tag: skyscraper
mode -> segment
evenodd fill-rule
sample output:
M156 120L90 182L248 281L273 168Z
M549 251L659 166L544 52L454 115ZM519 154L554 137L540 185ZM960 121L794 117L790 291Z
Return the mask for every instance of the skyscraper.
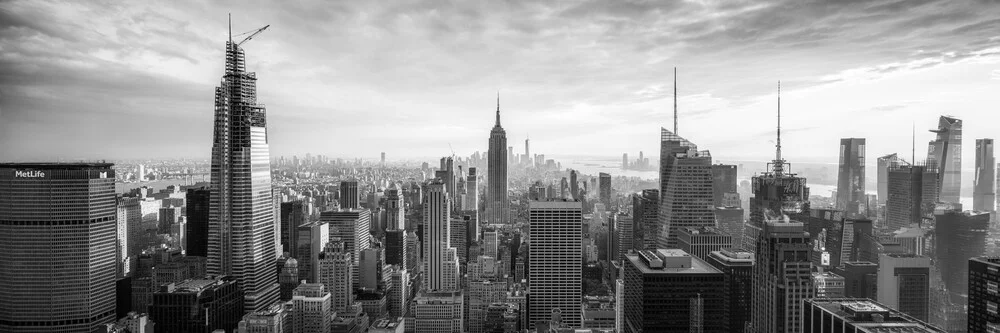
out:
M843 211L849 217L853 217L867 213L867 207L865 191L865 138L843 138L840 142L840 160L839 165L837 198L836 205L837 209Z
M570 184L569 183L571 199L577 199L579 200L583 199L579 197L580 194L578 180L578 172L575 170L570 170L570 176L569 180Z
M405 213L404 204L401 191L394 182L385 192L386 210L386 230L401 230L405 229Z
M423 219L424 231L423 242L425 266L424 273L424 286L426 291L453 290L458 288L450 282L448 278L451 274L445 270L457 269L457 253L451 256L455 262L446 262L448 249L454 250L450 244L450 217L451 205L445 183L436 180L427 184L424 197L423 210L424 214Z
M208 245L209 223L210 199L211 191L203 187L199 189L188 189L186 197L187 231L187 243L186 254L189 256L195 256L208 257Z
M639 193L632 194L633 226L633 248L637 250L655 248L657 244L658 226L659 196L660 192L656 189L647 189Z
M209 220L209 240L208 273L214 275L230 275L236 278L245 296L244 305L247 311L265 310L278 299L277 273L273 265L275 258L275 218L272 198L271 177L265 107L257 103L256 85L257 75L245 71L245 58L243 49L230 38L226 47L226 65L221 84L215 91L214 137L212 150L211 189Z
M329 239L339 238L345 245L347 251L351 252L354 263L353 278L356 282L359 278L358 273L358 265L360 260L361 252L370 247L370 243L371 236L370 229L371 215L369 209L339 209L341 210L322 212L320 216L320 222L325 222L329 223Z
M708 150L698 151L696 145L677 135L661 127L661 160L660 171L661 183L658 237L658 248L677 248L677 229L685 227L715 226L713 197L713 177L711 156Z
M334 312L344 312L348 311L354 302L353 291L354 282L353 277L356 274L353 272L354 262L352 254L346 247L346 245L337 238L333 238L326 245L323 251L319 256L319 283L322 283L327 291L331 293L331 301Z
M899 332L942 333L946 331L892 308L869 299L861 298L815 298L804 300L803 322L805 322L802 333L828 333L843 332L858 333L863 332L882 333ZM986 330L970 332L984 332Z
M949 292L953 295L962 295L967 294L968 286L968 263L970 258L982 256L986 248L986 242L990 224L990 213L963 211L960 204L943 204L935 209L935 263L940 271L942 279Z
M306 222L307 215L303 200L295 200L287 202L280 203L280 210L281 240L284 252L289 252L291 257L301 259L298 255L296 243L298 239L297 231L299 227Z
M340 196L339 203L341 209L356 209L360 208L360 193L358 187L358 183L355 179L350 181L342 181L340 184Z
M329 332L331 322L334 312L331 303L331 294L326 290L324 285L320 283L303 283L293 290L292 302L294 306L292 322L293 329L286 329L285 332Z
M725 278L722 272L709 264L678 249L659 249L655 250L643 250L626 256L622 267L623 294L623 315L622 332L722 332L728 324L725 306ZM694 318L705 318L710 320L691 320Z
M529 215L528 280L530 284L528 319L528 327L533 327L536 322L549 320L556 309L561 310L563 321L571 327L581 327L582 265L581 257L582 229L582 204L576 201L554 200L552 201L529 201Z
M900 163L907 163L899 158L897 153L887 155L877 158L877 197L879 205L885 205L888 197L888 173L890 169L898 167Z
M0 163L0 254L0 323L0 332L90 332L116 320L116 251L117 217L115 187L115 171L110 163L39 164L23 163Z
M973 210L985 212L995 211L996 191L995 184L996 176L993 139L976 139L976 157L973 200Z
M122 276L126 275L131 276L132 271L136 268L142 249L140 238L143 233L141 225L142 221L141 210L138 197L120 196L117 199L117 216L119 228L124 224L125 230L124 235L121 235L121 230L119 230L119 235L118 246L123 248L125 253L118 258ZM204 256L206 234L202 234L200 237L199 249L195 249L191 246L195 245L189 238L188 242L189 250L189 255L199 255L191 253L192 250L201 251L199 256ZM201 225L203 231L207 233L207 215L205 215L205 219L201 220ZM207 213L207 196L203 202L204 212Z
M711 252L720 250L731 247L732 243L732 236L714 227L704 227L698 228L690 227L678 228L678 248L697 258L704 260L708 260L708 256Z
M810 236L802 222L780 219L765 221L761 226L761 230L756 244L753 287L754 292L751 319L752 323L751 332L763 333L784 332L800 332L803 326L801 309L803 300L813 297L811 250L809 243Z
M753 272L754 258L751 252L732 249L724 249L711 252L706 261L711 265L722 272L724 276L724 283L723 294L726 298L724 315L728 320L725 332L741 332L750 320L750 310L752 306L753 284Z
M888 176L885 225L890 230L897 230L912 224L921 224L924 218L932 212L938 196L938 173L933 170L933 166L907 165L898 165L888 170Z
M997 289L1000 285L1000 257L976 257L968 260L969 271L968 282L968 332L988 332L997 330L1000 326L1000 313L996 308L1000 303L1000 294Z
M611 209L611 174L601 172L599 175L599 198L600 202L604 204L607 209Z
M929 321L930 281L930 275L931 263L930 258L911 254L879 254L879 260L877 293L878 302L923 321Z
M738 193L737 180L738 182L737 165L714 164L712 165L713 183L713 207L717 207L724 206L723 200L726 193Z
M499 224L510 223L510 202L508 196L507 167L506 134L500 123L500 118L499 95L498 97L496 115L496 122L490 134L487 167L488 170L485 221L489 224Z
M452 203L451 207L454 208L460 204L456 200L458 192L456 189L456 184L454 160L452 157L442 157L440 160L440 168L439 172L443 171L442 177L439 178L442 180L448 193L448 198Z
M177 333L198 332L209 332L215 329L221 329L231 332L235 330L244 313L243 295L237 281L233 277L211 277L195 279L190 279L174 284L163 285L152 296L152 301L149 307L150 319L156 323L155 332ZM195 308L199 311L190 311Z
M962 120L948 116L940 116L938 128L930 131L936 134L936 139L929 142L927 164L935 166L939 173L939 198L940 202L955 203L959 202L960 197L962 156L961 152L962 138Z

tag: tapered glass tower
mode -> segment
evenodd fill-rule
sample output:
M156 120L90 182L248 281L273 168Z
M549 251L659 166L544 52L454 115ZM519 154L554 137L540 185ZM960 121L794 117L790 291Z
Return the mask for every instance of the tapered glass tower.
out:
M209 223L208 274L235 276L245 294L244 304L248 312L265 310L278 299L277 273L273 265L275 258L274 216L266 123L266 109L256 101L256 74L246 72L244 50L230 39L226 46L226 67L222 80L215 92L215 108L211 174Z

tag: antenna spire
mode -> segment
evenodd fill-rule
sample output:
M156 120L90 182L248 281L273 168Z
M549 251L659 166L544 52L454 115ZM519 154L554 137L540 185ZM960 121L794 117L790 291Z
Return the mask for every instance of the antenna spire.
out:
M915 163L916 162L915 157L915 122L911 122L911 163Z
M500 105L499 90L497 93L497 100L496 119L496 127L500 127Z
M783 175L784 169L784 161L781 156L781 127L780 104L780 81L779 79L777 89L777 129L776 152L775 159L772 163L773 167L773 173L777 176Z
M674 125L674 134L679 136L678 131L678 120L677 97L677 69L678 68L674 67Z
M231 13L229 13L228 16L228 27L229 41L231 45L232 43L232 30L231 17Z

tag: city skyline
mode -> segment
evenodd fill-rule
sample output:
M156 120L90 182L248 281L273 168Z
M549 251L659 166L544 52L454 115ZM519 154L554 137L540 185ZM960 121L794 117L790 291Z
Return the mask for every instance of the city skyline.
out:
M679 134L710 148L719 159L732 160L769 155L773 137L774 81L784 80L785 153L799 161L822 160L836 162L836 141L843 137L866 137L871 157L897 152L904 156L911 145L899 134L916 125L918 149L932 139L936 116L948 113L969 123L964 133L968 140L994 136L1000 129L990 106L1000 104L1000 97L988 92L1000 86L1000 52L995 35L997 7L978 2L873 2L862 6L802 4L770 1L741 4L625 4L611 9L598 2L556 5L476 2L438 6L416 3L398 8L350 1L321 11L289 5L261 4L267 10L239 12L233 6L179 3L152 8L88 5L70 7L42 2L11 2L0 11L9 23L0 29L13 43L0 64L11 70L0 81L5 93L0 102L0 141L17 143L0 147L0 154L12 160L117 159L144 157L208 157L211 151L200 144L211 138L211 96L203 92L217 84L227 13L233 11L234 34L271 24L270 37L253 43L247 65L261 75L260 95L269 107L269 139L274 157L308 152L366 156L385 150L390 159L446 155L450 145L463 154L487 149L480 132L490 124L494 92L500 90L509 138L515 143L531 135L534 151L619 156L623 152L654 152L657 126L672 127L672 67L679 67ZM347 140L358 135L370 138L356 144L321 149L328 140ZM717 137L703 129L724 127L731 136ZM966 148L962 159L973 161L974 151ZM793 28L803 22L822 23L808 28ZM159 147L154 151L142 148L151 141ZM47 52L55 46L72 52Z

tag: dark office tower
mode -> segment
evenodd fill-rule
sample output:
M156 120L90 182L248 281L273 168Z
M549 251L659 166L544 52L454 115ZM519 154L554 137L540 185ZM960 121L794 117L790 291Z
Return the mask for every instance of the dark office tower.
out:
M386 156L385 152L381 152L381 160L380 160L382 165L385 165Z
M275 220L272 194L265 108L257 102L255 73L246 72L244 50L230 39L226 46L226 65L221 84L215 90L214 134L212 152L209 223L208 273L214 275L228 275L236 278L245 296L244 304L248 312L266 309L278 299L277 274L273 267L275 256Z
M570 170L569 184L570 192L570 199L583 199L578 196L580 196L578 178L578 172L575 170Z
M210 197L211 191L203 187L198 189L188 189L186 197L187 228L186 243L187 241L186 255L208 257L208 251L209 220L210 204Z
M879 205L885 205L888 197L888 184L889 170L898 167L902 163L906 163L905 161L899 158L897 154L894 153L877 158L877 197Z
M723 273L709 264L678 249L657 249L641 251L627 255L623 264L622 331L626 333L641 332L723 332L728 323L726 312L725 277ZM699 328L692 317L708 319L702 321ZM693 303L700 302L698 307L692 307Z
M440 160L440 171L445 171L440 178L444 183L449 194L449 200L451 200L453 208L458 206L457 199L458 192L456 189L456 182L454 161L452 157L442 157Z
M116 320L116 251L117 217L115 186L115 172L110 163L2 163L0 167L0 269L0 332L93 332Z
M172 333L209 332L219 329L234 332L244 313L243 295L236 279L231 277L211 278L205 279L191 279L175 284L173 283L161 286L159 290L152 295L152 302L149 307L149 318L156 323L155 332Z
M341 209L356 209L360 208L360 194L357 181L351 180L353 181L342 181L340 184L340 198L339 203Z
M974 181L973 210L977 211L986 212L995 211L995 202L996 198L995 187L995 181L996 175L994 155L993 139L976 139L976 168Z
M488 174L487 182L485 223L490 224L501 224L510 223L510 201L508 197L507 165L508 161L505 147L507 147L505 130L501 127L500 118L499 98L498 96L496 116L496 122L490 134L487 166Z
M766 221L762 226L758 241L756 245L753 287L754 293L751 319L752 323L751 332L763 333L782 332L801 332L803 324L801 314L803 300L813 297L811 251L810 236L802 222L781 220L783 221Z
M713 251L706 261L724 274L724 282L723 293L726 298L724 317L728 319L727 326L721 332L741 332L750 320L750 310L752 305L752 288L754 259L751 252L732 249L725 249L718 251Z
M305 223L307 219L306 207L302 200L293 200L295 201L284 202L280 204L280 212L281 240L284 251L289 253L292 258L300 258L297 251L297 243L298 237L297 233L298 227Z
M803 323L804 321L803 333L886 333L895 332L943 333L947 332L916 318L869 299L859 298L816 298L804 300Z
M938 187L940 191L939 198L940 202L955 203L960 201L961 171L962 120L947 116L940 116L938 128L930 131L936 134L936 139L929 142L927 162L928 166L934 165L939 173Z
M740 207L736 206L721 206L715 208L715 214L718 227L721 231L731 236L731 242L730 247L739 248L742 246L743 240L744 210Z
M474 167L469 167L466 182L466 201L463 206L467 213L470 213L476 221L479 221L480 209L479 191L478 168ZM473 235L474 239L478 242L479 232L478 222L474 227L475 231Z
M528 322L529 328L539 321L548 321L555 310L561 311L563 320L569 327L581 327L582 269L581 253L582 233L582 205L579 201L551 200L549 201L529 201L528 248L528 264L527 273L531 288L528 301Z
M711 156L708 150L698 151L696 145L664 129L661 129L661 200L659 212L658 248L677 248L677 229L685 227L715 226L713 198L713 177Z
M572 201L572 197L569 194L569 185L568 181L566 177L562 177L560 181L560 197L564 199L571 199Z
M295 242L298 256L297 260L299 273L298 280L304 280L310 283L314 283L318 281L319 269L319 255L323 250L326 244L330 239L331 230L329 224L325 222L310 222L299 226L296 234L298 238Z
M386 230L403 230L405 227L405 213L404 204L401 191L394 182L390 188L385 191L386 223Z
M354 281L359 281L358 268L361 252L370 247L370 243L371 235L370 231L371 215L369 209L339 209L341 210L322 212L320 216L320 222L327 222L329 225L329 239L339 238L343 242L354 261Z
M454 217L450 219L449 227L450 231L449 237L450 241L450 246L455 249L460 263L466 263L468 260L468 248L467 237L468 225L465 223L469 220L464 220L460 217Z
M600 202L604 204L606 209L611 210L611 175L607 173L599 173L599 198Z
M403 268L407 267L408 253L406 245L407 241L407 232L404 230L387 230L385 236L385 259L387 265L398 265Z
M923 321L929 320L930 285L930 278L931 262L930 258L906 253L879 254L878 270L877 301Z
M716 165L712 165L713 183L713 206L715 207L724 206L723 201L725 193L737 193L737 184L738 178L736 165L714 164Z
M838 177L838 186L836 208L842 211L849 217L853 217L866 214L865 173L865 138L843 138L840 142L840 157Z
M298 262L295 258L289 258L287 259L279 258L278 261L285 260L279 271L279 284L280 286L279 301L284 302L291 300L294 289L300 284Z
M844 293L845 297L875 299L877 299L877 284L878 264L864 261L846 261L839 267L832 268L834 273L844 278L845 285L845 289Z
M945 204L936 209L935 218L935 243L936 263L942 274L942 279L949 292L954 295L967 294L968 259L983 255L986 248L986 239L989 229L990 213L984 213L967 211L963 212L960 204Z
M656 232L658 228L659 190L653 189L647 189L639 193L632 194L633 228L633 247L637 250L655 248L657 243Z
M938 189L938 173L933 171L930 166L908 165L899 165L889 168L888 175L888 196L886 200L886 226L889 230L894 231L912 224L921 224L924 218L932 212L937 201Z
M996 309L1000 302L1000 294L998 290L1000 286L1000 257L976 257L968 260L969 273L968 280L968 332L994 332L1000 329L1000 312Z

